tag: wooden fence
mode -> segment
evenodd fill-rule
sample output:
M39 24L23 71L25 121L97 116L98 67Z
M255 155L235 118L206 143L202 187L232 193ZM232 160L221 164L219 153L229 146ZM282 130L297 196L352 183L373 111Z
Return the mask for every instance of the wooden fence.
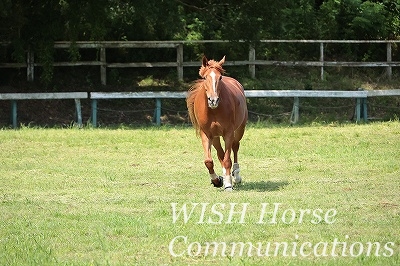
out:
M67 66L99 66L100 70L101 84L106 85L107 81L107 68L156 67L173 67L177 69L177 76L179 80L183 79L185 67L199 67L199 61L183 61L184 45L195 44L203 44L210 43L214 44L230 42L226 40L201 40L197 41L106 41L98 42L80 41L75 43L67 42L55 42L54 49L69 49L73 44L79 49L96 49L100 50L99 57L91 61L65 62L54 62L54 66L58 67ZM260 40L259 43L307 43L319 45L319 61L282 61L260 60L256 58L256 51L254 46L249 45L249 49L248 58L236 61L227 61L224 65L233 66L248 66L250 76L254 78L256 74L256 66L289 66L320 67L320 78L324 80L324 67L385 67L388 78L390 79L392 75L392 67L400 67L400 62L392 62L392 44L400 43L400 40ZM373 62L331 61L325 61L324 45L329 44L345 44L358 44L362 43L371 44L386 44L386 57L383 61ZM107 62L107 58L106 53L107 49L120 49L122 48L155 48L176 49L176 61L170 62L143 62L113 63ZM16 63L0 62L0 68L27 68L27 81L34 81L35 68L41 65L35 62L35 57L33 51L27 51L26 63ZM8 43L0 43L3 45L8 45Z

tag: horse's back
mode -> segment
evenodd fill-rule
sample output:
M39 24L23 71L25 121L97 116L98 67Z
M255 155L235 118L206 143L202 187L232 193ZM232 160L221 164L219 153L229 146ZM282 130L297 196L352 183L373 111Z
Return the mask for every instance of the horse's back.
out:
M229 85L227 86L232 89L233 92L237 92L235 91L237 90L243 93L244 96L244 89L240 82L233 78L228 76L223 76L223 80L225 85Z

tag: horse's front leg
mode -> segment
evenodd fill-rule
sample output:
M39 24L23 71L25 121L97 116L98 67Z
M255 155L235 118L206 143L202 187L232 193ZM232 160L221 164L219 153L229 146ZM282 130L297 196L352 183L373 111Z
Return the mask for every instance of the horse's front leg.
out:
M225 151L224 158L222 164L223 164L224 184L225 190L230 191L233 189L232 180L231 170L232 166L231 153L233 141L233 134L231 134L224 137L225 145Z
M212 159L211 151L212 139L208 138L208 137L202 130L201 134L202 144L204 150L204 154L205 160L204 162L209 172L212 184L216 187L222 187L223 183L223 179L215 173L213 160Z
M220 162L221 166L222 168L223 166L223 162L225 154L224 150L223 149L220 141L220 137L214 137L213 139L213 143L212 143L217 152L217 156Z

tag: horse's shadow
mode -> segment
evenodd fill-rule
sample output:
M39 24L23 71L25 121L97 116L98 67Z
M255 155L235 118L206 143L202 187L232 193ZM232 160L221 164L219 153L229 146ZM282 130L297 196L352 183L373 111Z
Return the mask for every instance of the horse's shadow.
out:
M250 191L252 191L250 190L262 192L269 191L276 191L281 189L289 184L289 182L285 181L277 181L279 182L271 181L259 181L255 182L244 182L237 186L236 187L237 190Z

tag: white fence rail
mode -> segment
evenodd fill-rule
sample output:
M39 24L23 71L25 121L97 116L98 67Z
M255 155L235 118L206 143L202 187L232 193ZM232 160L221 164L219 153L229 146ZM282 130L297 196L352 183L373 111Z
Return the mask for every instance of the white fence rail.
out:
M97 105L99 100L112 99L155 99L156 103L155 110L155 120L157 125L161 125L161 103L162 99L182 99L186 98L187 92L172 92L168 91L154 92L149 91L145 92L73 92L51 93L0 93L0 100L8 100L12 102L11 118L13 128L17 128L17 101L26 100L43 100L66 99L74 99L77 116L77 124L82 127L81 99L91 99L91 121L93 126L97 127ZM356 99L355 113L357 122L361 121L361 115L364 122L368 122L367 107L367 98L381 96L400 96L400 89L392 90L380 90L368 91L359 89L356 91L321 91L299 90L246 90L245 94L247 98L281 97L290 98L294 98L291 122L295 124L299 121L300 98L352 98Z
M86 92L61 92L59 93L0 93L0 100L11 100L11 121L13 128L17 128L17 101L26 100L44 100L67 99L74 99L75 103L77 118L77 122L80 127L82 126L82 119L81 104L80 99L87 99L89 94Z
M384 96L400 96L400 89L394 90L386 90L366 91L362 89L358 89L357 91L321 91L299 90L246 90L245 94L247 98L283 97L295 98L292 111L292 117L291 121L294 125L299 122L300 98L356 98L355 116L357 122L361 121L361 115L364 122L368 122L367 103L366 99L369 97ZM162 92L90 92L90 98L92 102L92 112L91 117L93 126L97 127L97 106L98 100L105 99L139 99L150 98L156 100L155 115L155 120L157 125L161 125L161 103L162 99L182 99L186 97L186 92L171 92L166 91Z
M11 119L13 128L17 128L17 101L28 100L44 100L67 99L74 99L77 117L77 122L80 127L82 126L82 117L81 104L80 99L91 99L91 121L93 126L97 127L97 103L99 100L112 99L155 99L156 103L154 115L154 119L157 125L161 125L161 103L162 99L186 99L187 92L161 91L157 92L147 91L145 92L72 92L48 93L0 93L0 100L7 100L11 101ZM298 90L246 90L245 94L247 98L258 98L277 97L294 98L291 123L295 124L299 121L300 105L300 98L352 98L356 99L355 113L356 121L361 121L368 122L367 105L367 97L390 96L400 96L400 89L394 90L381 90L367 91L359 88L357 91L320 91Z

